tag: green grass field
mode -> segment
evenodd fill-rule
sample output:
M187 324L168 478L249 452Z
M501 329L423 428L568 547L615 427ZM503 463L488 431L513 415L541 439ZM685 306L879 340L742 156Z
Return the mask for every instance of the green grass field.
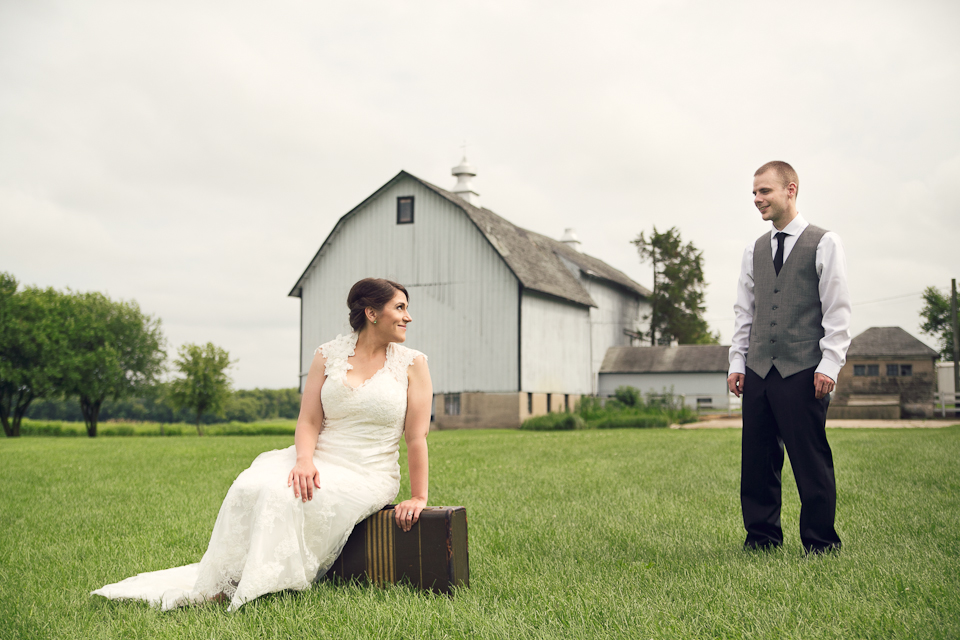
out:
M137 573L198 561L204 550L221 500L234 477L261 451L290 445L290 436L195 438L24 438L0 442L0 638L885 638L960 638L960 427L925 430L831 430L839 483L838 529L846 544L841 556L804 558L797 535L799 505L791 473L785 469L785 550L767 554L743 553L738 497L739 430L623 430L552 432L489 431L432 433L431 438L431 504L465 504L469 515L471 586L451 598L420 593L407 586L388 588L323 582L307 592L274 594L254 601L232 615L217 603L162 613L140 603L111 601L87 595L90 590Z

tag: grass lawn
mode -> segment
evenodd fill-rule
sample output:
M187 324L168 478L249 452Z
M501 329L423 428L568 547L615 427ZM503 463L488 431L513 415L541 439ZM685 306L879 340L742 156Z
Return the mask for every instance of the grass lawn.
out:
M420 593L407 586L388 588L324 582L307 592L268 595L229 615L224 605L212 604L162 613L140 603L110 601L87 595L90 590L137 573L198 561L204 550L221 500L233 479L260 451L291 445L290 436L194 438L27 438L0 441L0 638L777 638L960 638L960 427L909 430L831 430L839 487L838 529L845 545L840 556L804 558L797 534L799 505L792 475L785 469L784 550L767 554L743 553L738 496L739 430L626 430L551 432L487 431L434 433L430 435L432 504L465 504L469 515L471 586L451 598Z

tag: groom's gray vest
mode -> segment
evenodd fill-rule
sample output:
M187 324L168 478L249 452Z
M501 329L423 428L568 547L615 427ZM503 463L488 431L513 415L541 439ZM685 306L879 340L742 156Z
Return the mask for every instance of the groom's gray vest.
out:
M771 255L771 231L758 238L754 246L753 265L755 308L748 349L746 366L764 379L774 365L783 378L820 364L822 354L818 343L824 334L818 276L815 263L817 247L826 230L810 225L800 235L777 275Z

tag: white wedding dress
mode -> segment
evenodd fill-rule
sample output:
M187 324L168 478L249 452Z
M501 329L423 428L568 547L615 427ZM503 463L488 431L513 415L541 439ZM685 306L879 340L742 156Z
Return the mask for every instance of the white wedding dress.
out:
M234 482L223 501L207 550L199 563L171 569L144 573L91 592L112 599L142 599L164 610L202 601L222 593L230 600L231 611L264 594L288 589L305 590L326 573L341 551L355 525L393 500L399 491L399 440L403 431L407 401L407 369L421 353L395 343L388 345L385 366L355 389L347 384L348 356L353 355L358 335L353 332L318 347L326 359L326 379L321 390L324 421L313 458L320 477L320 487L308 503L296 498L286 481L296 459L295 447L262 453Z

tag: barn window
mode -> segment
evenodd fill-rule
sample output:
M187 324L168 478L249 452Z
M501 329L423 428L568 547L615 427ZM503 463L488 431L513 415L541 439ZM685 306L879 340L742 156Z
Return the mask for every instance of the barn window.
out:
M900 367L900 376L912 376L912 364L901 364Z
M712 397L699 397L696 399L697 407L698 409L703 408L712 408Z
M461 412L461 407L460 396L459 392L454 394L445 394L445 415L458 416Z
M533 394L528 392L527 395L527 413L532 415L533 411Z
M397 224L412 224L414 221L414 196L402 196L397 198Z
M569 413L570 409L569 394L564 394L564 410Z
M899 375L900 366L896 364L886 364L886 375L891 377L895 377Z
M552 398L552 394L547 394L546 399L546 409L547 413L550 413L552 409L551 405L553 404L551 402Z

